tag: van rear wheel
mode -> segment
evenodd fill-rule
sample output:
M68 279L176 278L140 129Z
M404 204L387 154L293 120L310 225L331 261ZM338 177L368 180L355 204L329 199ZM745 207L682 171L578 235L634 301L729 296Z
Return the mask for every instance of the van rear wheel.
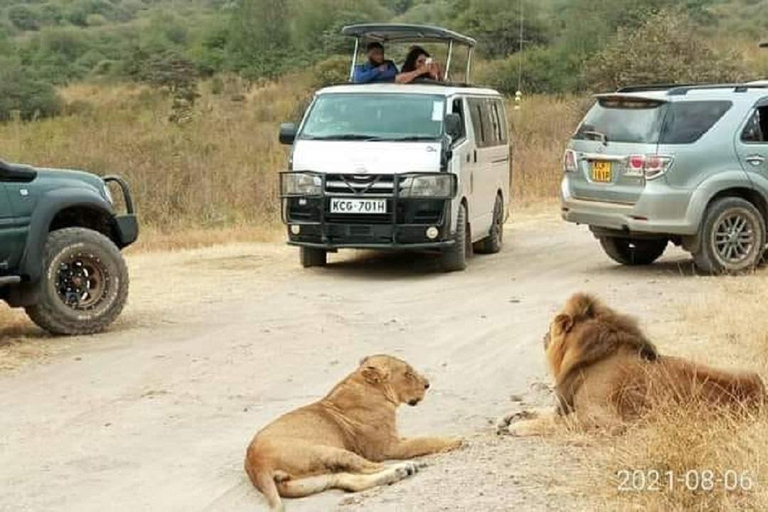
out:
M324 266L327 264L327 250L308 247L300 247L300 264L305 268Z
M470 234L470 228L467 219L466 207L462 203L459 207L457 218L457 227L454 245L451 246L442 252L442 267L445 272L462 271L466 269L468 256L471 255L472 249Z
M495 254L501 251L503 244L504 214L504 206L501 196L497 194L493 214L493 219L489 234L489 236L474 244L474 251L480 254Z
M664 252L668 244L668 239L638 239L604 236L599 238L600 244L607 255L619 264L632 266L649 265L658 259Z

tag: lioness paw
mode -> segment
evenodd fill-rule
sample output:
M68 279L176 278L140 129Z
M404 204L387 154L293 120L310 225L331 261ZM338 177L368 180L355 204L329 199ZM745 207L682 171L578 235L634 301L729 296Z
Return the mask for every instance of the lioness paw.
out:
M466 444L463 438L449 438L446 443L446 445L443 451L446 452L455 450L460 448Z
M419 472L420 467L417 463L410 461L399 463L394 466L395 471L400 479L403 479L414 475Z

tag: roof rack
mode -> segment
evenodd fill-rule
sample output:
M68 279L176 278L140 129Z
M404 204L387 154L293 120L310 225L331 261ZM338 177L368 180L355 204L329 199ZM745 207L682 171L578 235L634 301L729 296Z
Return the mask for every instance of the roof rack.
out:
M671 96L686 95L689 91L696 90L727 89L732 88L736 92L741 93L746 92L750 89L761 89L768 88L768 84L742 83L723 83L721 84L703 84L687 86L682 86L670 89L667 94Z
M361 42L370 42L374 41L382 43L393 42L434 42L445 43L449 46L445 70L445 80L450 76L451 63L454 45L466 46L468 51L465 79L469 82L469 77L473 50L476 44L475 39L441 27L424 25L386 23L367 23L347 26L343 27L341 31L342 35L354 38L355 43L349 77L351 82L357 60L357 56Z
M738 83L702 84L658 84L648 85L628 86L620 88L615 92L620 93L631 93L642 92L667 91L668 96L677 96L686 95L689 91L696 90L727 89L732 89L738 93L746 92L750 89L764 89L768 88L768 81L756 82Z
M680 87L687 87L694 86L697 84L689 83L686 84L652 84L631 86L627 86L619 88L616 92L619 93L650 92L659 91L663 91Z

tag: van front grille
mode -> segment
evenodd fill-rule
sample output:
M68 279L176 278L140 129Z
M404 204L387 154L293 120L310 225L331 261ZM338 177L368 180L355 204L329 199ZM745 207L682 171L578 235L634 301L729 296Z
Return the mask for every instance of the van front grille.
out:
M334 195L381 195L392 196L394 192L394 175L365 175L343 174L329 174L326 176L325 189L326 193Z

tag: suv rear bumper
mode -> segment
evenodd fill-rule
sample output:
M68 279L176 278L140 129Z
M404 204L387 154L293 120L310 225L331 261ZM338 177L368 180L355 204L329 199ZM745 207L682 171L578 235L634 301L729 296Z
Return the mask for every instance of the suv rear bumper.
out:
M675 235L683 236L697 234L699 226L699 216L690 208L695 194L688 190L673 189L660 182L649 182L635 204L623 204L573 198L570 192L567 175L561 186L561 216L565 221L629 233L635 232L640 233Z

